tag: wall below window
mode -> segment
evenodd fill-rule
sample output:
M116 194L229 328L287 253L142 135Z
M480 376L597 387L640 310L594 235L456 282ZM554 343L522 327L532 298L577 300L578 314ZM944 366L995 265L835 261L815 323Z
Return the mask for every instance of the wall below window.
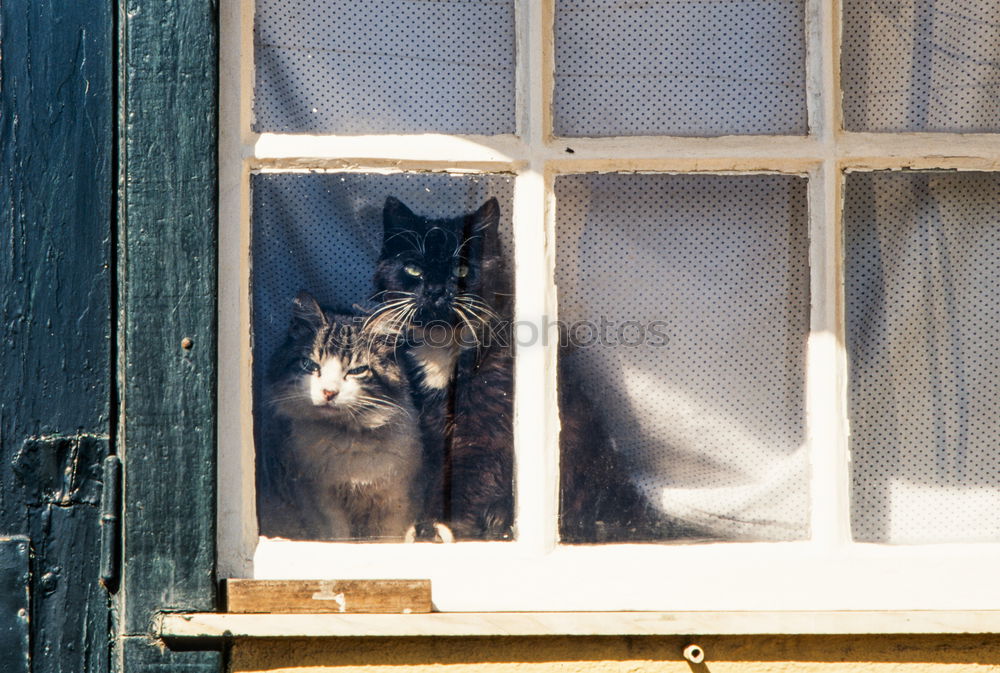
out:
M1000 665L1000 639L993 635L951 635L857 636L821 636L610 637L476 638L344 638L311 640L236 640L231 651L231 672L308 673L323 671L370 673L552 673L808 673L889 673L934 673L996 670ZM693 642L705 648L704 664L690 664L681 656L685 646Z

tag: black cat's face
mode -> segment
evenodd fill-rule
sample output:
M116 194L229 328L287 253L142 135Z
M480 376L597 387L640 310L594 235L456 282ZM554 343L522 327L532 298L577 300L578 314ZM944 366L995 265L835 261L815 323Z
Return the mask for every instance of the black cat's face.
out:
M497 271L499 256L494 253L486 253L486 241L495 239L499 216L499 206L496 199L491 199L475 212L455 218L434 220L417 216L397 199L390 197L385 202L383 248L376 271L375 279L380 305L374 317L379 322L396 328L440 323L477 329L496 314L483 296L484 281Z
M293 302L293 316L287 339L276 360L275 382L269 400L277 414L294 419L331 420L351 421L369 428L379 427L391 421L399 413L406 413L399 403L405 389L403 375L395 359L391 340L382 335L372 335L365 331L357 318L324 310L307 293L300 293Z

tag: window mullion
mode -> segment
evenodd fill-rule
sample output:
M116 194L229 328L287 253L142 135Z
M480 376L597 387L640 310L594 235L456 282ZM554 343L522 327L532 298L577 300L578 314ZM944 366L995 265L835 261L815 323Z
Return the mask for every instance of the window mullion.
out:
M554 215L548 206L551 183L546 177L546 141L550 127L548 108L551 88L552 1L518 3L519 84L522 118L521 133L530 157L528 164L519 174L515 185L513 221L515 245L517 348L515 364L515 489L517 513L517 538L522 545L536 553L544 553L552 549L557 542L558 488L557 405L555 401L555 343L549 343L544 333L546 316L554 315L555 294L552 282L552 264L547 243Z
M812 316L807 361L807 402L806 415L810 448L811 478L811 535L814 542L827 547L837 547L850 541L849 461L846 398L847 363L844 340L842 277L842 250L840 235L842 177L838 154L839 104L839 3L811 0L807 8L812 129L823 149L823 160L810 174L810 279Z
M840 240L841 176L838 161L828 159L810 175L810 277L812 315L807 361L807 423L810 446L811 478L811 529L814 542L831 547L840 546L850 540L850 526L848 428L846 401L847 360L844 345L842 282L842 248Z
M554 304L554 289L546 240L548 225L543 226L539 214L544 212L550 185L541 171L533 169L519 175L515 184L513 222L515 235L516 301L515 317L517 345L515 363L515 492L517 512L517 540L540 554L555 546L558 509L557 406L555 400L555 359L553 348L558 344L544 330Z

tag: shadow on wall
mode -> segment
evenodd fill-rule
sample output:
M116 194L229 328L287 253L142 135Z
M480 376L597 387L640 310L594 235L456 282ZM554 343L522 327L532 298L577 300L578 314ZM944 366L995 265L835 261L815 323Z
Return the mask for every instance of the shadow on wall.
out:
M236 641L231 651L231 672L265 671L306 673L310 670L336 669L341 672L355 668L366 673L404 669L409 673L426 670L441 673L444 666L464 671L541 671L556 673L652 673L680 671L694 673L816 671L918 671L925 673L975 669L993 670L1000 665L1000 640L994 635L955 635L722 636L616 637L449 638L357 638L302 640L258 640ZM689 664L681 655L685 646L695 641L706 651L704 664Z

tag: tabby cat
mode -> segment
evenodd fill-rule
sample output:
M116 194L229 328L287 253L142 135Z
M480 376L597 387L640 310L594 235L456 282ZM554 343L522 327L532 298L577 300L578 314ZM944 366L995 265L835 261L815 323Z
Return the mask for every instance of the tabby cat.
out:
M286 340L273 359L267 403L281 426L267 449L267 496L262 502L261 532L268 535L324 540L402 541L412 530L420 510L420 496L417 482L421 461L420 431L407 380L396 360L393 334L363 330L363 319L321 308L313 297L303 291L293 301L292 318Z

